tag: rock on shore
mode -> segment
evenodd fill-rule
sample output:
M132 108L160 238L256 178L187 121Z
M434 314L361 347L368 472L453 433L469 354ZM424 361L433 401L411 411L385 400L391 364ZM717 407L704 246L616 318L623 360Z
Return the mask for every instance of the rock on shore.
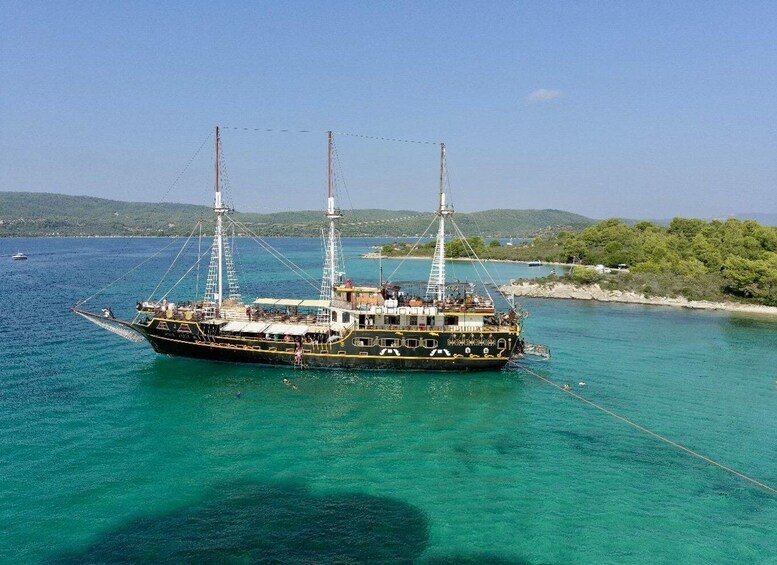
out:
M674 298L664 297L648 297L632 291L608 290L602 289L598 284L582 286L559 282L540 284L527 282L500 287L503 293L519 296L542 298L592 300L607 302L681 307L693 309L716 310L777 316L777 307L726 302L691 301L681 297Z

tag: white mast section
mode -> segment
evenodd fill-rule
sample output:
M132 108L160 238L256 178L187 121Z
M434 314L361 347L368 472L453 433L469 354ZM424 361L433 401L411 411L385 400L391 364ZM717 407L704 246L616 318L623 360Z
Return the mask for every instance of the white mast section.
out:
M445 299L445 218L452 215L454 211L451 205L446 202L446 194L444 189L445 171L445 145L441 143L440 171L439 182L439 197L437 215L439 219L438 231L432 265L426 293L426 298L441 301Z
M325 238L325 257L320 298L331 303L334 298L334 290L342 273L339 270L343 267L339 264L340 252L338 248L339 238L336 227L336 221L343 216L336 207L333 186L332 161L333 135L329 130L328 135L327 158L327 204L326 217L328 221L328 226ZM322 309L319 312L319 322L328 321L328 312Z
M223 295L223 263L222 259L223 255L223 210L222 197L219 184L219 129L217 125L216 129L215 142L215 188L214 211L216 218L216 245L218 277L216 292L214 294L214 300L220 309L222 305Z
M214 203L214 211L216 222L216 226L205 294L205 302L210 302L216 310L221 308L223 301L223 275L225 248L223 218L225 214L229 212L228 208L224 206L219 182L220 176L220 138L219 127L215 129L215 156L214 169L215 177L214 186L215 190ZM230 280L230 291L232 291L233 283L236 292L238 293L236 280ZM230 279L234 278L233 267L229 271ZM231 255L228 260L231 265ZM239 294L235 295L239 301Z

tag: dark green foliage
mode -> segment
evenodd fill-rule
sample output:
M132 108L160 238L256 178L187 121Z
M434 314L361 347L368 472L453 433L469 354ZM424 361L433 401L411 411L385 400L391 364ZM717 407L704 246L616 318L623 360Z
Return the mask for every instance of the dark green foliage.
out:
M631 275L618 277L620 287L640 291L650 295L683 296L689 299L723 299L727 296L741 298L764 304L777 305L777 228L762 226L750 220L742 221L734 219L707 222L696 219L676 218L665 228L643 221L630 228L618 220L607 220L585 229L580 234L564 238L563 245L566 258L575 257L585 264L601 264L611 267L624 263L630 266Z
M592 284L598 282L602 279L602 275L593 268L584 266L578 266L571 271L569 277L572 281L584 284Z
M777 253L765 253L763 257L755 260L739 257L729 257L725 262L722 272L723 277L726 283L726 290L735 295L747 298L752 298L767 304L777 304Z
M473 255L480 256L485 252L486 248L485 244L482 238L476 236L462 240L460 239L454 240L446 244L445 248L446 256L451 258L466 257L472 257Z
M777 305L777 227L763 226L751 220L706 221L695 219L675 218L666 228L649 222L639 222L631 227L619 219L608 219L591 226L578 233L560 232L556 237L538 238L521 245L477 248L480 259L533 260L613 267L625 264L630 271L604 276L590 269L575 269L570 277L578 282L587 284L598 282L605 288L637 291L652 296L682 296L690 300L714 300L739 299L769 305ZM449 243L446 249L450 257L467 257L463 243L457 240ZM399 246L394 253L403 255L410 248ZM417 249L415 255L431 255L430 251Z

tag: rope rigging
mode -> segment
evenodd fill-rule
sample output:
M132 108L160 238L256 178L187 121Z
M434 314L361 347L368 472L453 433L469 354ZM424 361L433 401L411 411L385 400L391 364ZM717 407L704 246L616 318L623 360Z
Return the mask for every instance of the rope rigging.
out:
M202 150L211 139L213 134L212 132L209 132L208 136L205 138L189 161L176 177L169 187L160 200L158 204L163 203L166 198L172 190L178 183L182 177L196 159Z
M164 247L123 274L90 296L76 303L74 307L79 307L104 292L109 288L139 268L159 255L168 248L180 238L174 236L170 242Z
M107 285L88 297L76 303L74 307L79 307L106 291L109 288L136 270L149 261L153 259L164 251L180 238L178 236L172 236L171 242L148 258L118 277ZM165 201L170 192L176 187L181 179L194 162L211 139L213 134L209 132L187 163L174 179L157 203L157 206L161 206Z
M201 260L209 254L212 248L208 248L207 250L199 255L197 259L192 265L160 298L164 300L189 274L194 268L199 266Z
M250 238L271 255L279 261L317 291L319 290L319 286L314 278L275 248L255 233L247 226L235 218L228 218L238 227L246 231Z
M184 243L173 261L165 272L160 280L156 286L152 291L149 296L147 300L150 301L153 297L156 292L160 287L183 253L192 237L199 226L199 222L194 228Z
M483 262L477 254L454 220L450 220L463 243L466 252L471 253L471 257L474 258L481 267L488 278L489 282L494 286L502 297L509 303L506 294L502 292L499 286L493 278ZM480 276L479 271L475 268L477 274L485 288L486 286L485 282ZM486 291L488 293L487 288Z
M368 220L349 222L340 222L339 226L360 226L375 225L409 220L428 217L431 213L419 213L414 215L376 220ZM313 227L317 228L321 226L321 221L314 221L316 222L294 223L262 223L261 227L297 227L295 228Z
M391 280L394 275L416 248L419 244L423 238L425 238L427 234L432 227L437 221L436 215L421 236L419 236L414 244L405 256L403 257L401 262L397 266L390 274L387 280Z
M165 297L180 284L183 279L196 268L195 295L200 296L200 268L202 258L212 251L212 246L202 246L203 222L202 218L196 223L175 257L149 296L148 301L152 299L160 289L187 249L194 235L199 229L197 260L175 284L165 293ZM317 280L271 245L243 221L231 216L229 220L233 227L237 226L261 247L313 288L318 290L319 285ZM354 228L361 226L376 226L415 220L428 217L429 213L419 213L399 217L343 222L339 226ZM165 191L158 204L164 203L168 196L179 183L213 137L213 132L209 132L185 165ZM78 302L75 306L81 306L104 292L119 281L143 266L166 250L181 237L174 235L170 242L161 249L92 295ZM229 176L227 170L225 155L221 142L217 139L217 172L225 199L231 200ZM335 132L340 136L391 142L437 145L436 142L359 134L350 132ZM244 131L295 133L325 133L322 131L222 126L221 129ZM334 147L334 164L339 182L355 214L343 171L342 163L337 151ZM320 226L320 222L289 224L262 224L263 227L292 228ZM431 223L410 251L415 249L422 238L426 237L433 223ZM406 256L392 273L392 277L405 261Z
M345 132L338 132L332 131L333 134L347 137L351 137L374 140L416 144L435 145L439 145L439 142L394 138L379 136L374 136ZM264 132L269 133L305 133L326 134L329 130L305 130L283 129L248 127L220 126L223 129L238 131Z

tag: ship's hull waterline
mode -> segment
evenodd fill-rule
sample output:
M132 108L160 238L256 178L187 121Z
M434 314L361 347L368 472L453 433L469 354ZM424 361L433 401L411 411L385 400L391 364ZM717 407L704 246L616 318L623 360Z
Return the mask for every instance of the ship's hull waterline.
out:
M294 342L207 335L196 323L189 323L186 328L192 333L159 332L141 324L130 325L148 340L157 353L169 355L228 362L289 366L304 368L337 369L428 371L473 371L498 370L506 365L515 352L520 351L520 339L515 331L501 331L476 333L434 332L433 338L430 334L409 331L375 330L352 330L341 339L327 343L306 343L301 346ZM377 344L365 347L354 345L365 340ZM406 345L408 338L419 343L414 348ZM396 340L392 347L381 346L387 340Z

